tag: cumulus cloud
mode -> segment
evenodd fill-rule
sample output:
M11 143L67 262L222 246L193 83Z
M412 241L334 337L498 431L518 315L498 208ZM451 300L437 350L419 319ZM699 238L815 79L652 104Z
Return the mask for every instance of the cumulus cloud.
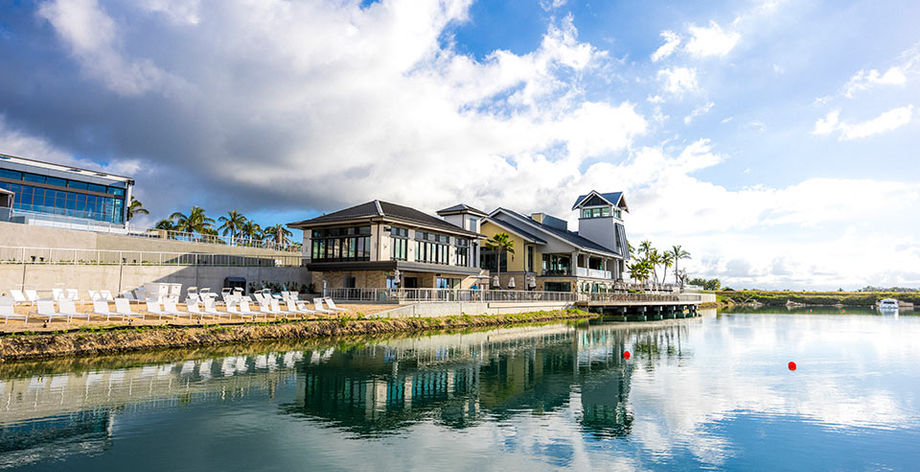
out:
M733 31L725 31L714 21L710 21L709 26L701 26L691 25L688 29L690 36L685 48L688 53L696 57L724 56L730 52L737 44L741 40L741 35Z
M681 42L680 36L672 31L662 31L661 36L666 42L658 48L651 56L651 61L656 62L673 54L677 49Z
M812 133L818 135L828 135L839 131L839 137L841 141L861 139L894 130L908 124L911 120L913 115L913 105L908 105L889 110L870 120L854 123L848 123L840 121L840 110L832 110L823 118L817 120Z
M696 69L691 67L673 67L658 70L658 80L662 83L662 87L665 92L674 96L680 96L697 91L699 87Z

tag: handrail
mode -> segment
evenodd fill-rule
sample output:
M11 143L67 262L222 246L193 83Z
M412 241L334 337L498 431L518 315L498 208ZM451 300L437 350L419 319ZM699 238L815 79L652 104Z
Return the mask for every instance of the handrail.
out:
M251 267L300 267L304 265L304 258L300 255L244 255L188 252L147 251L117 250L8 246L0 246L0 264L47 264L70 265L128 265L151 266L228 266Z

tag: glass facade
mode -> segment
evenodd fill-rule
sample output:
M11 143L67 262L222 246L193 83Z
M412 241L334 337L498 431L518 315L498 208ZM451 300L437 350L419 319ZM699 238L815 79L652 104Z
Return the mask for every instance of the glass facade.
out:
M449 244L450 240L449 236L420 231L416 231L416 248L415 261L420 262L439 264L449 264L450 252L450 248Z
M570 256L550 254L543 254L542 259L542 275L571 275L571 260Z
M611 207L603 207L601 208L586 208L582 210L582 218L594 218L611 217ZM617 218L621 218L621 210L618 208L613 208L613 216Z
M126 189L122 187L109 186L7 169L0 169L0 188L15 192L14 209L18 210L88 219L102 222L124 224L125 197Z
M408 242L408 230L404 228L392 227L390 231L391 237L391 257L396 260L407 260Z
M311 246L311 256L313 261L333 262L346 261L370 261L370 226L359 226L357 227L346 227L317 229L312 231Z

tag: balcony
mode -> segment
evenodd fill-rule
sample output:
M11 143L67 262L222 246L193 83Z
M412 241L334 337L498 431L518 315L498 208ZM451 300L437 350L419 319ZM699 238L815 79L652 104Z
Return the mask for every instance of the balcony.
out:
M578 267L576 270L576 275L580 277L585 277L603 279L613 279L612 272L603 270Z

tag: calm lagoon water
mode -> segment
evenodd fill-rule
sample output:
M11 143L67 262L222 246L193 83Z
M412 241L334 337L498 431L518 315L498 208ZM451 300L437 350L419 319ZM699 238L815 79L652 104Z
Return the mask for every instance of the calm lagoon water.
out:
M920 316L885 317L871 314L707 314L699 319L638 326L564 324L390 339L340 340L334 343L267 344L227 347L204 351L173 351L115 357L0 365L0 467L28 470L504 470L918 470L920 458ZM798 363L796 372L786 368L789 360Z

